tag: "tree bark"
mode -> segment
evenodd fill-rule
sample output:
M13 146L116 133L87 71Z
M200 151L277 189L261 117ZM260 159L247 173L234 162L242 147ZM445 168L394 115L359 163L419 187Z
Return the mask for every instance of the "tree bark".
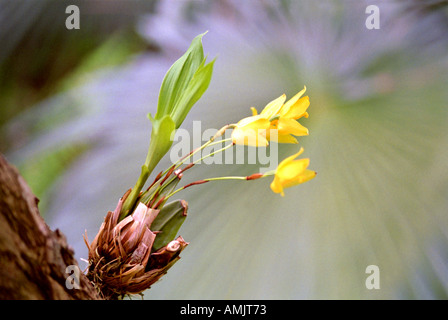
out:
M58 230L52 231L44 221L38 210L38 201L25 181L21 176L16 168L8 164L4 156L0 154L0 299L61 299L65 300L100 299L99 295L85 275L79 271L79 290L65 283L73 283L66 278L74 274L65 272L68 266L75 266L79 268L73 254L73 249L67 244L65 236Z

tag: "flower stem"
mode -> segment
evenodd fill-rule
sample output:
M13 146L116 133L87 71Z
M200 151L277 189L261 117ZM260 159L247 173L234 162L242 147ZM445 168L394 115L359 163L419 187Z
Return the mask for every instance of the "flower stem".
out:
M223 135L227 129L231 129L235 127L235 125L234 124L230 124L223 127L209 140L198 148L194 150L188 155L181 159L173 165L176 169L180 166L185 163L186 160L194 156L194 155L208 146L211 146L225 142L230 141L232 138L223 139L218 141L214 141L217 140L215 139ZM171 168L169 168L162 174L164 174Z
M151 172L146 165L142 165L141 173L135 185L132 189L131 192L126 199L121 210L119 217L119 221L120 221L124 218L130 213L134 206L136 200L139 195L141 190L146 182Z
M216 150L212 152L193 162L193 164L195 164L199 163L204 160L204 159L214 155L220 152L222 152L229 148L234 146L235 145L232 141L232 143L218 150ZM230 137L229 139L227 139L219 141L217 142L223 142L223 141L231 139ZM210 144L209 146L213 145L214 144Z
M150 143L150 145L146 159L144 165L142 166L141 173L135 185L126 199L123 205L120 215L119 220L120 220L127 216L132 210L135 207L136 201L139 196L142 189L150 175L153 170L158 162L154 158L157 150L154 149L154 144ZM223 135L227 129L232 129L236 126L234 124L230 124L223 127L209 140L200 147L195 150L185 157L172 165L163 172L160 176L161 178L168 173L173 171L182 165L188 159L198 152L204 149L205 147L225 142L231 139L231 138L215 141L215 139ZM174 177L161 187L170 184L177 177ZM224 148L213 153L213 154L224 150ZM213 155L210 154L200 159L201 160L206 157Z
M270 171L266 174L256 173L249 176L233 176L215 177L199 180L179 188L168 195L165 199L169 198L178 192L187 188L191 186L206 183L211 181L232 180L246 180L246 181L259 179L269 175L276 174Z

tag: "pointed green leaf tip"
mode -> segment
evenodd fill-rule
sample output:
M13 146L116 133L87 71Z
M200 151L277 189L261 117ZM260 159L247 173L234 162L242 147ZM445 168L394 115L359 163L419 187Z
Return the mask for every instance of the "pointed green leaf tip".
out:
M190 46L183 56L178 59L170 68L164 78L160 89L157 112L154 118L157 120L162 118L166 115L170 115L174 122L177 130L182 123L194 104L199 100L208 87L210 82L213 70L214 60L206 65L204 56L202 42L202 37L207 33L203 33L195 37Z
M172 115L177 127L178 128L182 123L191 109L194 104L198 101L207 89L209 85L211 78L215 59L211 62L205 65L205 58L200 66L194 74L187 87L184 93L180 98L174 107Z
M160 233L157 233L153 246L153 248L157 250L167 244L175 238L181 226L185 220L187 215L188 205L186 201L182 200L178 200L165 205L164 205L154 221L152 223L150 227L151 231L160 231Z

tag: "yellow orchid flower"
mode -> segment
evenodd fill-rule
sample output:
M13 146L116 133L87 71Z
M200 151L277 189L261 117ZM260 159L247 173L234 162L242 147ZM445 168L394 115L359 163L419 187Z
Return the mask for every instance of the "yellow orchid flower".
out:
M236 144L254 146L268 146L268 141L266 137L266 131L270 128L270 124L269 120L259 115L257 116L248 117L243 119L238 122L233 130L231 135L232 141Z
M276 170L275 174L274 179L270 186L273 192L277 193L281 193L284 197L284 193L283 189L286 188L303 183L312 179L318 174L314 171L307 169L309 165L310 159L303 159L295 160L304 150L302 147L299 152L287 158L280 163Z
M243 119L237 123L232 134L232 139L236 144L240 144L260 146L266 146L271 138L270 133L270 129L278 130L277 142L282 143L298 143L297 139L293 136L303 136L309 134L309 130L296 121L303 117L308 118L307 109L310 103L308 96L302 97L307 88L305 88L295 95L295 96L285 103L286 99L286 95L284 94L267 104L258 116L256 109L252 107L252 116ZM256 141L256 144L249 144L249 141ZM248 139L243 139L244 135L248 135Z

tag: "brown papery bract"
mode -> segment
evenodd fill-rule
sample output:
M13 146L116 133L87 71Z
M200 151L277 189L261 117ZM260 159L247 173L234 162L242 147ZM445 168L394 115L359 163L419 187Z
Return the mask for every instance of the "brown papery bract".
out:
M140 202L132 214L119 221L118 220L123 203L129 193L129 190L119 201L117 207L113 212L109 211L94 240L89 244L86 235L84 239L89 250L89 265L87 275L102 296L106 299L117 299L129 294L138 294L147 289L164 275L173 264L180 258L178 254L189 244L180 236L156 251L152 248L154 241L157 236L157 231L150 231L151 224L161 211L150 208Z

